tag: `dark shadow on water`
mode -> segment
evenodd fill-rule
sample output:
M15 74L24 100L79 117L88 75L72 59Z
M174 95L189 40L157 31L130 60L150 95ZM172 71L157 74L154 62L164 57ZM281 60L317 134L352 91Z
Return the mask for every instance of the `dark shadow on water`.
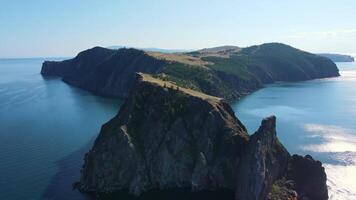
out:
M62 78L58 76L43 76L41 73L40 75L43 81L59 80L62 80Z
M84 200L93 199L88 196L81 193L77 190L73 190L72 185L75 182L79 180L80 174L80 170L83 163L84 156L88 151L91 147L96 137L96 136L90 140L91 141L78 150L72 153L60 160L56 163L59 169L57 173L51 178L50 182L43 195L43 199L54 200L64 200L62 199L71 200Z

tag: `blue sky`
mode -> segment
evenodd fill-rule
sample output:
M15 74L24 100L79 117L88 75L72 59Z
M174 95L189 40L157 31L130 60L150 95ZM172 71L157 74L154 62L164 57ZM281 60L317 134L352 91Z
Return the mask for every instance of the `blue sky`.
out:
M0 57L37 57L60 56L73 56L82 50L96 46L126 45L124 46L170 48L177 49L194 49L224 45L246 46L268 42L282 42L312 52L356 53L356 0L300 0L296 1L274 0L252 0L248 1L232 0L175 0L104 0L59 0L55 1L43 0L0 0Z

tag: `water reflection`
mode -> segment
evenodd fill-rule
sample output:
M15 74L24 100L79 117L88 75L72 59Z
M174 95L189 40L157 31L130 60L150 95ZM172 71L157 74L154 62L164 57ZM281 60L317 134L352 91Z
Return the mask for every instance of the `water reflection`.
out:
M305 124L304 128L310 135L305 137L317 137L321 139L320 144L305 145L301 147L305 150L313 152L344 152L351 151L356 152L356 130L343 128L344 127L337 126L317 124Z
M337 63L340 70L341 77L324 79L294 83L280 83L270 85L244 98L240 101L233 105L233 107L237 115L246 126L250 133L254 132L258 128L259 122L262 118L271 115L277 115L277 133L281 141L291 153L306 154L310 154L323 162L328 176L329 195L331 200L347 200L356 199L356 125L355 121L356 117L356 63Z

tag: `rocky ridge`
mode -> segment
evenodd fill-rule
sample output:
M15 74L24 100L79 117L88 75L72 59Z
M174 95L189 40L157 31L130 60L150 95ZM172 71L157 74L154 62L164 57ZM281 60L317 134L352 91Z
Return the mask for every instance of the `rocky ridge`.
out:
M211 48L185 53L165 53L144 51L132 48L128 49L125 48L114 50L97 47L79 53L75 58L59 62L47 61L43 63L41 74L45 76L59 76L69 84L92 92L98 95L126 98L134 84L135 73L140 72L151 74L162 80L173 82L179 86L199 91L210 95L224 98L228 100L235 100L260 88L265 84L280 81L300 81L313 79L339 76L338 70L335 64L329 59L296 49L290 46L278 43L269 43L245 48L230 46Z
M179 87L173 83L160 80L146 74L138 74L138 80L135 84L134 88L116 116L104 125L91 150L86 154L80 180L76 185L81 191L98 194L113 194L124 191L135 196L144 196L151 191L175 193L183 189L189 194L200 194L205 191L212 192L223 191L230 195L226 199L246 200L275 199L299 199L306 198L320 200L327 199L326 175L320 162L314 160L309 156L303 157L295 155L291 156L279 141L276 135L276 117L270 117L263 120L260 127L256 133L250 136L241 122L237 119L228 103L223 99L208 95L189 89ZM206 199L215 199L210 194ZM202 197L198 195L194 199Z

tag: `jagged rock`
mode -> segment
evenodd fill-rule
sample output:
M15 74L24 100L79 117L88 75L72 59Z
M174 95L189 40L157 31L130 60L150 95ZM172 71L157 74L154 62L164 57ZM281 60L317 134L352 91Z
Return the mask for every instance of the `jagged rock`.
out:
M165 82L148 75L140 73L134 89L124 103L116 116L104 125L91 150L86 154L80 181L73 185L83 192L106 194L125 192L138 196L139 195L166 191L171 194L195 194L188 199L201 199L200 192L208 191L214 193L205 194L204 199L217 199L226 193L225 199L234 199L234 192L236 200L295 199L300 197L318 200L323 200L327 197L326 176L320 162L314 160L310 157L291 156L279 141L276 135L276 117L272 116L263 120L260 127L256 133L249 137L244 126L235 116L229 104L222 99L177 86L169 82ZM179 196L180 199L186 199L186 196Z
M298 199L298 195L296 191L295 190L295 184L293 180L286 180L285 177L274 182L273 185L272 185L267 197L267 200L296 200Z
M284 177L274 182L270 191L268 195L269 200L293 199L304 200L328 200L328 191L326 183L326 174L321 162L315 160L309 155L304 156L294 155L289 158L288 165L288 169L285 173Z
M252 135L249 141L248 146L243 156L239 166L239 171L237 180L236 197L237 200L257 200L264 199L267 195L273 182L284 175L287 169L289 154L279 141L276 135L276 117L274 116L263 119L260 127L257 132Z
M293 155L290 160L287 175L287 179L293 180L295 183L295 189L298 194L298 199L321 200L328 200L328 191L326 181L327 180L325 171L320 161L314 160L310 155L306 155L305 157L297 155Z
M187 188L192 191L227 189L233 190L235 183L235 172L240 159L242 150L247 143L248 137L245 128L235 116L230 106L224 100L193 91L177 87L167 82L163 82L146 75L141 75L141 79L136 86L135 90L125 102L117 116L104 125L93 147L86 156L79 187L81 191L90 192L110 192L126 190L133 194L138 195L153 189L165 190L175 188Z

